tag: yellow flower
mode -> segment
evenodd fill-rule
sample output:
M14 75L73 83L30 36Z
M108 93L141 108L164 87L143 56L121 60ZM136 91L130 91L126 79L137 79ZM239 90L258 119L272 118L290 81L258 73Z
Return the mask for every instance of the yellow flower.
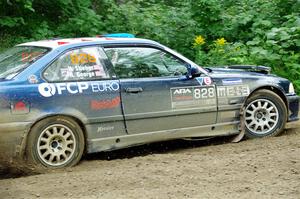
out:
M215 43L218 47L219 46L223 46L227 43L226 39L222 38L218 39L215 41Z
M205 40L203 36L200 35L198 36L194 39L194 46L200 45L198 46L205 44Z

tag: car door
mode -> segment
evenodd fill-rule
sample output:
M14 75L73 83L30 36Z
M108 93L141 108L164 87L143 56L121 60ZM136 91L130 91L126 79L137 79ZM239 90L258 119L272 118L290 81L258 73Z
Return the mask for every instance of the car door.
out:
M134 134L184 128L188 129L205 125L215 124L217 108L216 105L216 95L215 86L210 77L205 76L194 78L187 78L188 64L164 50L148 46L120 46L111 46L104 49L113 66L115 73L120 80L121 96L126 126L128 134Z
M111 75L110 69L105 66L105 54L102 48L95 46L89 47L84 47L68 50L47 67L43 73L46 83L39 84L39 91L42 97L40 106L40 109L49 112L49 114L61 114L74 116L83 122L87 131L87 140L122 135L126 134L124 120L121 106L120 89L119 80L113 79Z

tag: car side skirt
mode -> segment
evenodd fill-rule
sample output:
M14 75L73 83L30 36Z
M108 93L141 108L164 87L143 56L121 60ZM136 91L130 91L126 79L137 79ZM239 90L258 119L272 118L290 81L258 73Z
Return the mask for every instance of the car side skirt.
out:
M202 126L191 127L176 129L162 131L158 131L140 134L127 135L105 138L91 139L87 140L87 152L91 153L103 151L110 151L118 149L126 148L132 146L140 145L154 142L185 138L202 137L210 137L239 134L239 125L240 121L235 121L233 122L221 123L217 124Z

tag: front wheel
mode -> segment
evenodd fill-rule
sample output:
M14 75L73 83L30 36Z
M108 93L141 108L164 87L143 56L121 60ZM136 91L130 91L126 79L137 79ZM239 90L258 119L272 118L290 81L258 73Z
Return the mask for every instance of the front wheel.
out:
M282 99L275 93L269 90L259 90L252 96L246 101L244 113L245 133L248 138L262 137L271 136L275 136L281 133L286 123L287 117L287 112L286 107Z
M80 127L76 122L71 119L64 117L56 116L58 117L54 117L48 118L37 123L31 130L28 138L27 155L28 160L36 165L42 165L43 167L55 169L56 168L61 168L65 167L72 166L78 163L83 153L84 149L84 138L83 133Z

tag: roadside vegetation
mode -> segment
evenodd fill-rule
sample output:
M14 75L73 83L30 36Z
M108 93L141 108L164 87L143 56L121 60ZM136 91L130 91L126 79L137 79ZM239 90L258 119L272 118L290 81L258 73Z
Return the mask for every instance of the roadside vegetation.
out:
M125 32L132 33L139 37L153 39L178 51L203 66L211 66L241 64L247 64L264 65L272 67L274 73L292 80L299 94L300 88L300 0L294 0L195 0L90 0L5 0L0 2L0 51L21 42L51 38L93 36L106 33Z

